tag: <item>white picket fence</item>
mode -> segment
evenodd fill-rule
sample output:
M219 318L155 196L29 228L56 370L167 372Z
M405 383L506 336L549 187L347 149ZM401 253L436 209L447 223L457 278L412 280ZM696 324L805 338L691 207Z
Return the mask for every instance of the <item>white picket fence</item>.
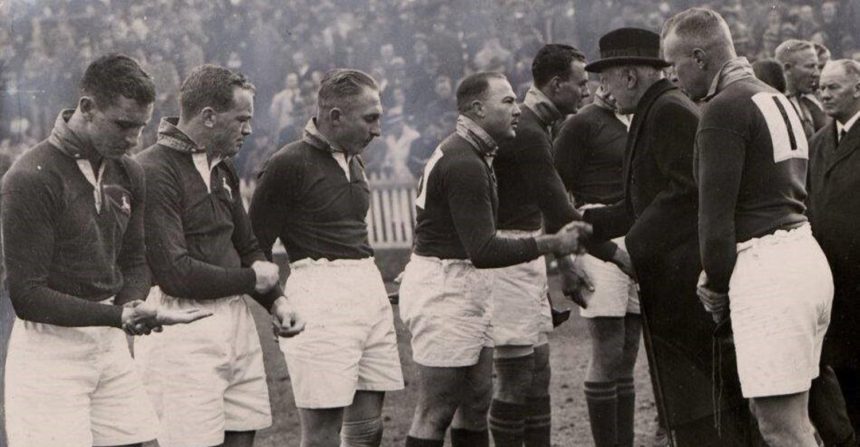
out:
M373 173L368 176L371 193L371 201L367 219L369 242L374 249L410 249L412 245L415 219L415 201L417 193L417 180L399 180L386 175ZM254 181L248 182L243 179L241 187L245 204L247 208L255 185ZM279 240L274 248L276 253L285 251Z
M371 193L371 203L367 218L369 242L374 249L408 248L412 247L415 220L415 201L417 193L417 180L405 181L374 173L368 177Z

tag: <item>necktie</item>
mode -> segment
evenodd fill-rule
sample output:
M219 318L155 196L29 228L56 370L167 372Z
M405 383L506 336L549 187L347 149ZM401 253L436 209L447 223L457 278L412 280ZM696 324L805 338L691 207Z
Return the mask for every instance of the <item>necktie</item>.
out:
M845 129L841 129L839 133L837 143L841 142L845 137L847 133Z

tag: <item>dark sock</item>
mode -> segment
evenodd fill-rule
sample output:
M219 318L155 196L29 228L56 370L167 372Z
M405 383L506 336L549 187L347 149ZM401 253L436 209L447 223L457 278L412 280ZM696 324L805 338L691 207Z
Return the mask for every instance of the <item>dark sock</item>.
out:
M475 431L458 428L450 428L451 447L489 447L489 431L485 429L481 431Z
M634 380L631 376L631 378L616 379L617 399L617 417L616 421L617 425L617 445L620 447L632 447L634 440L635 391Z
M617 412L618 402L616 385L615 381L609 382L590 382L586 381L584 385L587 405L593 439L596 447L615 447L618 440L616 436L617 432Z
M551 427L551 411L550 396L533 396L528 399L526 407L526 417L524 429L524 445L527 447L550 447Z
M525 419L525 405L501 401L493 399L489 412L489 427L496 447L522 447Z
M433 440L427 439L415 438L411 436L407 436L406 440L405 447L442 447L445 440Z

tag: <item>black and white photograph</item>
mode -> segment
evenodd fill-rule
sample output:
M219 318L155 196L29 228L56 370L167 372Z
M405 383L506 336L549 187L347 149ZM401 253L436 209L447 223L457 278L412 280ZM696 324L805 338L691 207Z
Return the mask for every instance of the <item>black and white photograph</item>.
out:
M0 447L860 447L860 123L860 0L0 0Z

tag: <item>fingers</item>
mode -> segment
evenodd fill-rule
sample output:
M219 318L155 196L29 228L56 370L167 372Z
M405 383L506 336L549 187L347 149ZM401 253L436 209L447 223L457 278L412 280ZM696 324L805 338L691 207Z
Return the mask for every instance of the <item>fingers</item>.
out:
M290 338L297 335L303 331L305 327L305 321L299 317L295 313L291 313L288 319L281 320L277 317L273 318L273 331L277 339L279 337Z
M212 315L212 311L196 308L190 309L158 309L156 320L157 324L162 325L167 325L186 324L208 317Z
M571 300L581 308L586 309L588 305L586 300L582 293L578 290L569 293L571 294L566 294Z

